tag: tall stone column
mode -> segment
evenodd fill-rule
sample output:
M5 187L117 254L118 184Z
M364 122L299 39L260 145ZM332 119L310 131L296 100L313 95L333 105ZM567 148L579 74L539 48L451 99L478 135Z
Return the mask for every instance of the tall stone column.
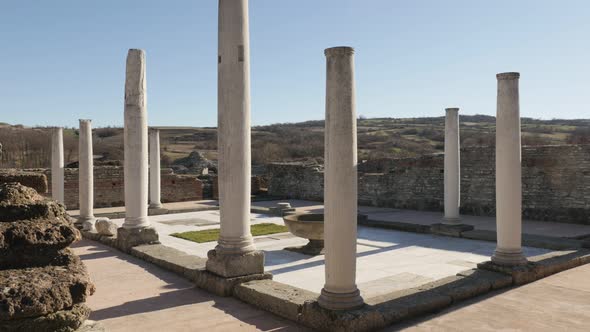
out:
M150 227L150 222L148 218L148 138L147 115L146 84L146 74L145 51L138 49L130 49L127 56L126 68L124 119L124 180L125 202L125 220L122 227L118 229L118 245L124 249L140 244L158 241L156 230Z
M458 108L446 108L445 127L444 156L444 223L454 225L459 224L460 220L459 212L460 202L460 154L459 123Z
M250 93L248 0L219 0L218 37L218 169L220 212L220 236L216 248L208 253L207 270L224 278L264 273L264 256L262 252L255 250L250 230L251 157L250 142Z
M58 127L52 129L52 152L51 175L51 184L52 198L57 201L63 204L64 202L64 161L63 138L63 128Z
M79 202L79 219L78 221L81 225L83 230L90 231L94 229L95 218L93 212L94 197L93 194L94 189L93 180L93 156L92 135L91 120L80 119L79 122Z
M522 198L521 177L521 136L519 102L519 73L509 73L497 74L498 85L497 92L496 153L496 212L497 234L497 247L491 261L500 265L514 266L526 263L526 259L523 254L521 244L522 231L521 202Z
M149 180L149 197L150 201L149 208L158 209L162 208L163 206L161 202L161 190L160 149L160 145L159 130L154 128L149 130L149 150L150 148L149 157L150 161L149 170L150 179Z
M350 47L336 47L325 50L327 65L325 132L324 228L325 254L325 283L318 301L321 306L328 309L338 310L358 308L364 303L356 284L357 211L357 150L354 69L354 50Z

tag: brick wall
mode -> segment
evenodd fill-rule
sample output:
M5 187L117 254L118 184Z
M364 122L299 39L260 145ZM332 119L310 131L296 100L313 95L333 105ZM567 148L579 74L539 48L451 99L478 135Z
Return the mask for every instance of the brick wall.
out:
M123 167L119 166L94 166L94 207L124 206L124 182ZM162 169L161 176L161 199L162 203L171 202L199 200L203 199L202 192L202 183L196 176L190 175L181 175L173 174L171 169ZM78 209L78 168L66 168L64 173L65 203L68 209ZM51 169L37 169L30 171L43 172L51 183ZM47 194L51 195L51 188Z
M523 209L523 217L529 219L581 223L590 224L590 145L566 145L560 146L522 147ZM443 155L439 154L405 159L382 159L359 165L359 203L366 205L423 210L443 211L443 196L444 185L443 178ZM495 215L495 147L469 147L461 150L461 212L465 214L482 215ZM268 166L270 180L269 185L269 195L315 200L323 200L323 172L321 168L290 164L273 164Z

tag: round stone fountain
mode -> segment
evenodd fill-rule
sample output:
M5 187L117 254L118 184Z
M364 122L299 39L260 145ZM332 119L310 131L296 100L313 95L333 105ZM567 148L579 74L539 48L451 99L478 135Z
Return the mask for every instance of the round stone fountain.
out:
M284 222L292 234L298 237L304 238L310 240L305 246L289 247L283 248L286 250L292 251L308 255L318 255L323 254L324 244L324 214L295 213L283 216Z

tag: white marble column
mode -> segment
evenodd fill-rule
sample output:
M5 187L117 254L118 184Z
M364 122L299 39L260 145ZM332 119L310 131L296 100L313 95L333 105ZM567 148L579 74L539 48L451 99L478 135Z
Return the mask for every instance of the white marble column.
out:
M124 117L124 167L125 217L123 228L131 229L148 227L150 223L148 217L148 140L146 86L146 68L144 51L139 49L129 49L126 64L125 98Z
M264 254L255 250L250 230L251 157L250 142L250 88L249 47L248 0L219 0L218 39L218 170L220 213L220 236L216 248L208 253L207 270L224 277L262 273L264 269Z
M57 201L63 204L64 202L64 161L63 138L63 128L58 127L52 129L52 152L51 175L51 184L52 198Z
M93 208L94 198L93 193L94 189L93 180L93 156L92 135L91 120L80 119L79 122L79 202L79 218L78 222L81 223L83 230L90 231L94 229L95 218L93 212Z
M149 157L150 161L149 168L149 173L150 177L149 182L149 197L150 201L149 208L158 209L162 208L163 206L161 202L161 190L160 149L160 145L159 130L155 128L149 130L149 150L150 148Z
M526 263L526 259L523 254L521 244L522 231L521 202L522 198L521 177L521 136L519 102L519 73L509 73L497 74L498 85L497 96L496 143L496 213L497 235L497 247L492 258L493 262L502 265L517 265Z
M327 66L325 133L324 228L325 254L325 283L318 301L322 307L335 310L359 308L364 303L356 284L357 209L357 150L354 69L354 50L350 47L336 47L325 50Z
M452 225L459 224L460 220L459 212L460 202L460 154L459 123L458 108L446 108L445 127L444 156L444 223Z

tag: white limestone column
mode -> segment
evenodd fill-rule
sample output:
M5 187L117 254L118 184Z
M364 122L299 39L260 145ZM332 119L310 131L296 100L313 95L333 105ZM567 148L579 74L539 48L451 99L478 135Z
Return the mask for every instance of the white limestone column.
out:
M52 129L52 152L51 175L51 184L52 198L60 203L64 204L64 161L63 138L63 128L59 127Z
M163 207L161 200L161 190L160 149L160 145L159 130L154 128L149 130L149 150L150 148L149 156L150 160L149 169L150 180L149 178L149 195L150 203L149 208L159 209Z
M521 182L521 136L519 102L519 73L510 72L497 74L498 85L497 92L496 149L496 213L497 235L497 247L492 257L493 262L502 265L514 266L526 263L526 259L523 254L521 244L522 231L521 208L522 193Z
M124 176L125 208L126 216L122 227L127 229L144 228L150 225L148 217L148 141L146 89L146 75L145 54L143 50L137 49L129 49L126 65L125 99L124 118Z
M93 193L94 189L93 180L93 158L92 135L91 120L81 119L79 121L79 206L79 223L81 223L83 230L90 231L94 229L95 218L93 212L93 208L94 198Z
M220 237L214 250L209 251L206 268L209 272L227 278L249 275L260 275L264 273L264 253L255 249L250 230L251 160L250 139L250 92L248 0L219 0L218 39L218 174L220 213Z
M318 301L321 306L328 309L338 310L358 308L364 303L356 284L357 209L357 150L354 69L354 49L350 47L336 47L325 50L327 64L325 135L324 224L325 258L325 283Z
M459 210L460 204L460 155L459 118L458 114L459 108L446 108L445 127L444 156L444 223L452 225L459 224L460 220Z
M250 142L250 91L248 0L219 0L218 70L218 172L221 228L217 251L227 253L239 253L255 250L250 230L251 157Z

